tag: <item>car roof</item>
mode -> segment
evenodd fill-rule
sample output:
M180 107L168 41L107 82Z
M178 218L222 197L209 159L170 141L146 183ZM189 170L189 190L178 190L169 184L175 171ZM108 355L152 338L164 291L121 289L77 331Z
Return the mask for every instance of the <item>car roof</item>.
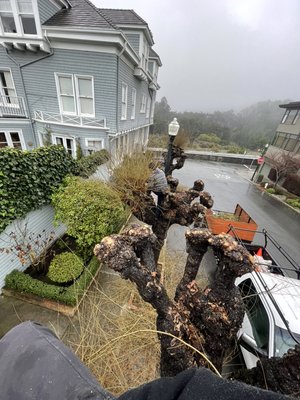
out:
M284 322L272 300L272 297L288 323L291 330L296 333L300 333L300 281L295 279L271 273L261 272L254 272L248 275L252 275L257 285L261 289L261 293L268 304L274 317L275 324L281 328L286 329ZM267 288L271 296L268 295L265 288Z

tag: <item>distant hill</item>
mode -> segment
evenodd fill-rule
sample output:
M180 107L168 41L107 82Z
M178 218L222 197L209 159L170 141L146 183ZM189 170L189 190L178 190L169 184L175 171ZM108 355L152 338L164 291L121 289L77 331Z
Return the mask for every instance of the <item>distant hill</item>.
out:
M260 148L271 141L281 120L283 114L283 110L279 108L279 105L289 102L289 100L276 101L263 101L252 105L236 113L232 110L224 112L216 111L214 113L192 112L172 112L165 96L161 101L156 103L154 118L154 126L152 132L158 134L167 133L168 124L175 115L178 120L181 128L190 138L192 143L196 139L202 134L213 134L218 136L224 144L234 143L247 148L252 149Z

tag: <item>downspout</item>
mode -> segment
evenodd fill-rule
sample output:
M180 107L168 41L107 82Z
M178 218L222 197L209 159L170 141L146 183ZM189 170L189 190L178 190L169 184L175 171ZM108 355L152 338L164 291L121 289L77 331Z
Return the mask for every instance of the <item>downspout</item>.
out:
M31 113L30 111L28 97L26 91L23 74L22 69L23 68L27 66L35 63L51 56L54 54L54 50L50 47L50 53L35 60L26 63L21 65L11 56L6 47L6 53L8 58L18 67L21 79L23 89L26 108L28 111L28 118L30 122L33 136L35 143L35 147L38 147L38 143L37 140L33 126L34 121L32 119ZM45 33L45 37L49 43L50 45L50 42Z

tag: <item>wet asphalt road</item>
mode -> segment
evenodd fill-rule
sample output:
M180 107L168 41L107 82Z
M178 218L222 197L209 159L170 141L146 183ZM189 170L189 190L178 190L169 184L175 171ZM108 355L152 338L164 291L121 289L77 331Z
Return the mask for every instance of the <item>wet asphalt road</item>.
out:
M291 256L300 264L300 214L295 212L287 207L277 200L266 194L261 192L256 186L249 182L253 172L241 165L193 160L187 160L182 170L174 171L173 176L179 179L181 185L192 187L193 183L196 179L202 179L205 183L205 190L212 194L214 201L214 205L213 209L218 210L233 212L237 203L239 203L257 223L260 230L264 228L275 238L288 253ZM183 230L178 228L170 230L169 241L171 247L178 249L184 245ZM254 240L259 243L262 239L262 235L257 235ZM275 251L277 261L282 262L282 257Z

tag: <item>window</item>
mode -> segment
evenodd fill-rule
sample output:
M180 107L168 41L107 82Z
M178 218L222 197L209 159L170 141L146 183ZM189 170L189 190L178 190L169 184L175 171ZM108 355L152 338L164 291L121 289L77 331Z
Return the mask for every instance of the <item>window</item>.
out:
M63 146L68 153L73 157L75 158L76 154L75 145L75 140L72 138L63 136L59 136L53 135L52 138L53 145L54 144Z
M286 138L286 134L284 133L278 133L274 141L273 145L279 148L283 148L283 144L284 144Z
M146 97L144 93L142 96L142 98L140 112L141 113L145 113L146 111Z
M298 135L294 134L295 135L291 134L288 136L288 140L284 148L284 150L289 151L294 151L298 142Z
M131 106L131 119L135 119L136 107L136 89L134 88L132 89Z
M60 110L62 114L76 115L85 116L94 116L94 98L93 81L93 77L67 74L56 74L56 82L59 101Z
M103 141L104 140L95 139L91 138L93 139L86 139L85 142L87 150L87 153L90 154L103 149L104 148Z
M299 117L299 110L286 110L286 113L285 113L281 122L283 124L296 124L297 121Z
M12 104L17 105L17 102L16 93L11 73L10 71L1 71L0 69L0 104L3 104L7 106Z
M33 5L32 0L0 0L0 13L1 27L4 33L17 33L20 35L37 35L36 21L36 17L34 13Z
M151 99L152 98L148 97L147 104L146 114L146 118L149 118L150 117L150 113Z
M127 104L128 86L124 83L122 83L122 96L121 103L122 101L121 114L121 118L122 120L126 120L127 118Z
M267 313L263 304L257 293L256 289L251 281L251 279L247 279L240 284L239 287L245 306L247 315L251 324L253 335L257 345L260 348L267 351L268 350L269 336L269 321Z
M0 148L9 147L11 147L24 150L26 149L25 143L22 134L22 132L18 131L1 131L0 134Z

